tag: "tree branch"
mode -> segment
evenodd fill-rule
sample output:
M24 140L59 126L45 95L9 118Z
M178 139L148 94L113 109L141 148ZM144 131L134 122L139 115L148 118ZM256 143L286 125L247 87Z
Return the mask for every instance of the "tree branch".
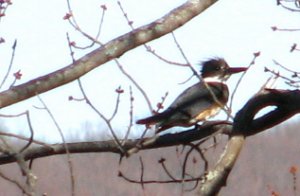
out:
M267 89L262 93L257 95L249 100L241 110L235 116L233 126L230 122L224 121L215 121L209 122L190 130L173 134L167 134L157 137L154 141L145 146L141 146L141 150L165 147L177 145L184 145L194 141L202 140L222 130L222 133L231 134L231 136L224 154L213 170L209 171L204 182L201 185L198 191L199 195L213 195L219 192L226 183L227 178L233 167L242 148L246 136L253 135L276 125L296 114L300 112L300 91L296 90L292 91L286 90ZM109 141L67 143L70 153L82 153L107 152L122 154L115 142L111 140ZM22 154L25 160L29 160L48 156L67 153L63 144L53 144L55 145L34 147L25 150ZM4 154L0 156L0 164L5 164L15 162L17 158L12 154ZM254 118L258 112L268 106L276 106L276 109L260 117ZM139 139L135 140L126 140L123 148L127 150L135 147L137 143L141 143ZM144 138L147 140L152 138Z
M197 127L190 130L173 134L167 134L157 137L155 141L145 146L141 146L140 150L158 148L184 144L199 140L204 139L213 134L217 132L221 129L226 133L231 129L231 123L226 121L216 121L208 123L207 125ZM69 153L87 153L104 152L108 152L122 154L119 147L114 140L110 140L106 141L85 142L71 143L65 143L68 147ZM64 144L55 144L47 146L39 146L30 148L21 153L25 160L29 160L49 156L61 154L65 154L66 150ZM15 162L16 160L14 154L4 154L0 156L0 165ZM132 140L127 139L123 146L122 145L123 149L127 150L131 149L135 147L137 143L141 143L140 139ZM145 141L153 138L144 138ZM122 141L119 142L122 143Z
M226 182L227 178L233 167L238 157L244 143L245 139L243 135L236 135L232 137L231 138L227 145L223 156L220 160L216 165L215 168L207 173L205 181L202 185L201 183L200 186L198 190L198 195L204 196L208 196L217 195L223 186L226 186Z
M235 130L242 132L246 136L250 136L258 133L274 126L286 120L296 114L300 112L300 90L292 90L294 91L286 90L266 89L263 93L256 96L249 100L246 104L237 114L234 121L234 126ZM275 109L260 117L256 118L255 119L255 115L261 110L269 106L276 106Z
M173 31L187 22L202 12L218 0L190 0L185 3L161 18L153 22L114 39L79 59L70 65L51 73L14 87L1 93L0 94L0 108L5 107L36 95L50 90L75 80L92 70L114 58L118 58L126 52L145 43L158 38Z
M226 183L227 178L232 169L245 141L245 137L253 135L272 127L286 120L296 114L300 112L300 90L294 90L292 91L288 90L265 89L262 93L257 95L249 100L245 105L236 115L234 119L232 135L227 145L227 147L222 158L216 165L214 169L208 172L206 181L202 184L198 190L198 195L216 195ZM269 106L276 106L276 109L262 116L255 119L255 115L261 110Z

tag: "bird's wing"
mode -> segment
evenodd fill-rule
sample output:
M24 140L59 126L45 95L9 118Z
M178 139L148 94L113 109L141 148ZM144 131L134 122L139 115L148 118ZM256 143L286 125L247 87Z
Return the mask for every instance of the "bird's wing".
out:
M204 110L208 108L214 103L216 102L213 97L212 94L213 92L218 101L222 103L227 103L228 89L226 85L221 83L213 83L207 84L209 88L209 90L204 83L205 82L200 82L195 84L187 89L177 97L177 99L171 104L169 108L172 109L185 113L191 117L193 117L199 114L199 112Z

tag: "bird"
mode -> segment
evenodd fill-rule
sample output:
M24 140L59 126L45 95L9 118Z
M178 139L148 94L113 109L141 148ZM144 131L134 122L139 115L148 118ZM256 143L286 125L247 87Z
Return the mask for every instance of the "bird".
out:
M226 61L222 58L212 58L202 63L200 82L193 85L182 92L167 109L160 113L155 114L152 116L142 119L136 121L137 124L143 124L148 127L151 125L156 125L156 134L167 129L178 126L181 127L188 127L196 125L200 122L203 122L219 113L219 111L228 103L229 91L225 81L233 74L246 71L248 67L230 67Z

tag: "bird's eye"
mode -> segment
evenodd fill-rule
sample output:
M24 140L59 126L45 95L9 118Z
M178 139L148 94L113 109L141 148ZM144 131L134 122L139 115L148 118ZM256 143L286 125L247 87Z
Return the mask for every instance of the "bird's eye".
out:
M216 65L215 70L220 70L221 69L218 65L217 67Z

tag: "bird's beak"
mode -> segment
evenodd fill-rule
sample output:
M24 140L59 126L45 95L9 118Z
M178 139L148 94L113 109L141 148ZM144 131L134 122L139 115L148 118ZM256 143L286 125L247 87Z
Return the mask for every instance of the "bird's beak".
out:
M248 68L246 67L230 67L227 71L229 74L233 74L246 71Z

